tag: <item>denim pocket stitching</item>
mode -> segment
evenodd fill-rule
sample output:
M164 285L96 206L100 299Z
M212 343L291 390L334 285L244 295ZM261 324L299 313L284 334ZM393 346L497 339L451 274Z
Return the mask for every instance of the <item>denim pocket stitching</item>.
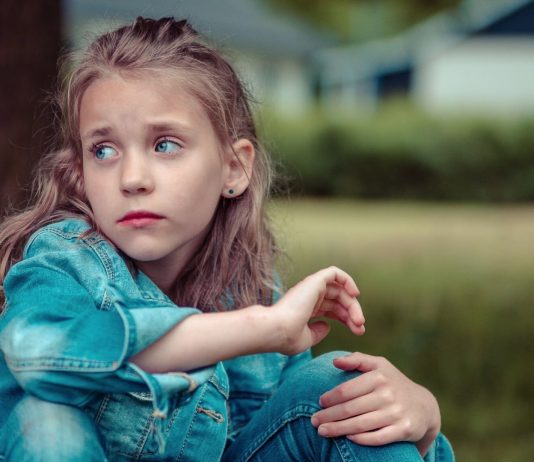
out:
M110 395L108 394L106 395L105 395L101 402L99 406L96 414L94 418L95 423L98 424L104 414L108 404L110 400Z
M210 379L207 381L209 382L214 385L214 386L221 394L227 401L229 398L229 387L225 384L221 384L217 378L215 372Z

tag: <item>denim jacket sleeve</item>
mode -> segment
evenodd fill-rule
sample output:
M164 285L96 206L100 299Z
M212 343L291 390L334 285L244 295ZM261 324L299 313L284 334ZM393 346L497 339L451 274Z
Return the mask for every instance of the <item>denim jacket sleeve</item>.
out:
M10 371L23 389L45 400L83 407L96 393L135 392L149 392L153 395L155 410L163 418L167 410L167 397L171 393L192 391L212 375L212 368L201 369L193 373L149 374L127 361L129 357L142 350L159 338L183 319L200 311L193 308L178 308L162 295L159 300L143 297L122 259L104 239L93 236L85 240L68 228L45 228L33 236L25 251L24 259L12 267L4 281L6 308L0 320L0 346Z

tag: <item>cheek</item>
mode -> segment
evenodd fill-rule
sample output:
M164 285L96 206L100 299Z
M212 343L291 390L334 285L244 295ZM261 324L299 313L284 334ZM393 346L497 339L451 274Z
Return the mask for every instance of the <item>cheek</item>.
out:
M187 177L177 178L172 182L168 182L165 196L168 206L167 210L172 214L174 210L175 218L185 225L187 224L195 228L203 228L210 222L214 215L218 205L221 195L221 191L220 180L208 175L188 175Z
M103 181L102 177L97 175L93 172L87 172L85 169L82 177L86 196L89 203L94 212L98 209L105 205L106 192L105 187L105 181Z
M185 181L178 184L170 185L169 192L165 199L170 207L183 212L190 217L204 217L213 213L220 199L220 189L215 183L204 183L201 181Z
M87 165L85 159L84 159L82 163L82 169L81 176L87 196L89 197L93 188L92 184L94 175L92 173L90 169Z
M171 177L167 177L166 186L167 191L173 191L178 204L181 203L188 203L192 205L204 206L210 204L217 204L221 194L223 185L222 174L222 166L213 160L211 163L204 163L186 171L180 173Z

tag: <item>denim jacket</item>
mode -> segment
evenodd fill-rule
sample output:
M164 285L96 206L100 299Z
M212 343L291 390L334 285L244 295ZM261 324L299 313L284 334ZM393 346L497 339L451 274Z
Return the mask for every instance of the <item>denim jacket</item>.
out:
M11 268L4 281L6 302L0 323L0 430L16 403L28 392L44 400L85 408L103 428L117 433L109 448L119 454L131 455L136 451L153 453L165 451L166 439L177 444L171 428L180 428L181 446L167 449L184 451L186 438L194 451L195 439L216 438L220 455L227 438L232 439L275 390L286 375L311 357L309 351L291 358L275 353L245 356L195 370L151 375L127 360L143 350L188 316L201 313L194 307L178 307L142 272L132 274L121 256L105 238L90 230L89 225L80 219L70 218L44 227L31 236L25 248L23 259ZM213 436L197 416L199 411L214 422ZM155 425L160 431L148 437ZM194 431L196 423L203 426L201 431ZM218 460L214 454L205 460Z

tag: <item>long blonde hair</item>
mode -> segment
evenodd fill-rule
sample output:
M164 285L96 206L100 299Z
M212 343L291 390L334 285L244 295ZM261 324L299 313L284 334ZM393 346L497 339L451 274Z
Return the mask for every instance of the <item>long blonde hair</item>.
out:
M204 43L196 32L185 20L176 21L172 18L154 19L137 18L134 23L105 34L96 39L81 56L72 71L68 73L56 96L58 135L57 150L43 157L36 174L32 197L32 205L22 212L12 214L0 225L0 282L4 279L10 267L22 258L23 247L30 235L45 224L71 216L82 217L98 230L84 192L79 131L79 109L82 96L91 83L112 73L123 72L142 75L146 72L178 73L187 76L187 89L204 107L222 146L228 146L240 138L246 138L254 144L256 155L248 189L238 197L229 199L221 198L205 242L181 273L173 288L174 301L179 305L196 306L205 310L222 310L257 303L270 303L273 291L273 262L276 252L276 245L267 222L264 206L270 187L271 173L269 159L258 140L248 98L243 86L230 64L216 51Z

